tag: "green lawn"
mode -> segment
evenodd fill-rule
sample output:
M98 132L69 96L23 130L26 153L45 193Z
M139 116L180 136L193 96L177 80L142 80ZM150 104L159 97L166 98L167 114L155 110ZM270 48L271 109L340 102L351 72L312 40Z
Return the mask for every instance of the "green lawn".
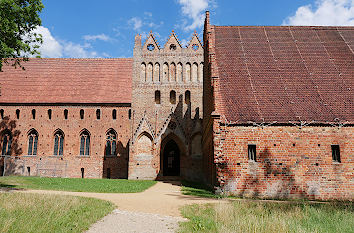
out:
M274 202L244 201L233 201L232 203L224 204L195 205L187 206L182 209L183 216L189 219L189 221L180 223L180 228L179 232L220 232L224 233L231 232L313 232L331 232L335 233L354 232L354 202L340 203L327 203L315 204L304 202L276 203Z
M131 193L142 192L156 183L156 181L132 180L103 179L91 179L69 178L50 178L30 177L8 176L0 177L0 188L4 187L22 189L29 189L52 190L70 191L81 192L87 192L110 193Z
M82 232L88 229L90 225L91 225L112 211L114 208L113 204L107 201L100 200L91 198L75 197L63 195L23 194L25 193L0 193L0 232L12 232L16 233L21 232Z

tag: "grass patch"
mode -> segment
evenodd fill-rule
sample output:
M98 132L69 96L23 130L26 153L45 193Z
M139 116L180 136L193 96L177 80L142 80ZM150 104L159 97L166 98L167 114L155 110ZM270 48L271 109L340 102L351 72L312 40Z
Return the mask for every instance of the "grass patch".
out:
M269 232L353 232L354 226L354 206L353 202L342 203L338 202L328 203L318 203L314 204L305 202L277 203L250 201L234 201L231 203L185 206L182 210L183 216L189 219L189 221L180 223L180 232Z
M69 178L53 178L31 177L9 176L4 177L0 177L0 187L22 189L29 189L52 190L84 192L111 193L131 193L142 192L156 183L156 181L134 180L103 179L91 179Z
M213 194L213 189L203 184L199 183L192 182L186 181L182 181L182 188L181 190L183 195L189 195L207 198L224 198L225 196L215 194L214 192Z
M90 225L91 225L112 211L114 208L113 204L107 201L90 198L66 196L62 195L25 194L23 193L0 193L0 232L82 232L88 229Z

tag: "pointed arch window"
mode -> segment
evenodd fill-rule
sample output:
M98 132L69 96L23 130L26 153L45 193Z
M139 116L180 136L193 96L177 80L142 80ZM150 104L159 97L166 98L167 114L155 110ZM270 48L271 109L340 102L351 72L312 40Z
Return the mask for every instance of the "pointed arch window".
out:
M30 131L28 135L28 155L37 155L38 136L38 132L34 129Z
M68 119L68 110L66 108L64 111L64 119Z
M52 110L50 109L48 109L48 119L51 119L52 117Z
M96 116L97 120L100 120L101 114L101 113L100 109L97 109L96 112Z
M84 119L84 110L82 108L80 111L80 119Z
M62 131L58 130L54 135L54 155L57 156L62 156L63 154L64 137L64 135Z
M80 155L85 156L89 156L90 154L90 135L88 131L86 130L84 130L80 135Z
M185 93L185 102L186 104L190 104L191 102L191 93L188 89Z
M16 111L16 118L19 119L20 117L20 110L18 108Z
M172 104L176 104L176 93L173 89L170 93L170 103Z
M116 155L117 137L116 132L112 129L108 131L106 135L106 142L105 155L108 156L112 156Z
M11 150L12 138L11 132L7 131L3 134L2 143L2 155L9 155L11 154Z
M117 112L116 109L113 109L112 112L112 116L113 120L116 120L117 116Z
M36 110L34 109L32 109L32 119L35 119L36 117Z
M155 104L161 104L161 92L158 90L156 90L155 93Z

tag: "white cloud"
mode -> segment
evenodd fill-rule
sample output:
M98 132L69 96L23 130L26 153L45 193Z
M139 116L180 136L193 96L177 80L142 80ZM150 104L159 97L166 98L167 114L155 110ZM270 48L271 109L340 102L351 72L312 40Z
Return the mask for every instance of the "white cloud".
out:
M33 31L42 35L43 42L40 46L39 50L41 54L41 57L58 58L64 57L79 58L91 58L100 57L97 51L92 50L91 44L86 42L82 44L74 43L70 41L66 41L55 39L48 28L40 26ZM106 56L108 54L102 54L102 56ZM96 39L101 39L106 37L98 38ZM100 34L103 35L105 34ZM96 35L99 36L101 35Z
M354 26L354 0L317 0L314 7L311 5L307 5L299 7L294 15L289 17L283 21L283 25L318 25L322 26L326 25L331 26Z
M136 31L140 30L143 25L143 24L142 20L138 17L134 17L130 19L129 18L128 23L130 25L134 27L132 28Z
M144 12L144 16L145 15L148 17L152 17L152 13L150 12Z
M197 28L199 28L203 26L204 18L204 12L209 6L210 0L178 0L178 3L182 6L181 10L183 15L192 20L192 23L188 25L185 19L184 24L184 30L188 31L193 30Z
M95 41L97 40L108 41L112 39L108 36L102 33L103 34L93 35L84 35L83 38L84 40L89 41Z
M134 30L137 31L141 32L144 26L149 28L150 29L154 28L155 29L161 27L164 23L165 22L161 21L158 23L153 22L152 15L153 14L149 12L145 12L144 15L147 17L144 17L144 22L141 18L137 17L133 17L130 19L127 22L131 29L132 26ZM128 27L127 29L129 29Z
M36 33L38 33L42 35L43 43L38 50L40 51L42 57L62 57L63 48L61 44L51 35L51 33L48 28L46 28L42 26L38 26L34 31Z
M98 57L98 55L96 51L89 51L86 49L90 47L90 45L89 44L85 44L83 45L70 42L67 42L63 47L63 52L66 57L79 58L93 58Z

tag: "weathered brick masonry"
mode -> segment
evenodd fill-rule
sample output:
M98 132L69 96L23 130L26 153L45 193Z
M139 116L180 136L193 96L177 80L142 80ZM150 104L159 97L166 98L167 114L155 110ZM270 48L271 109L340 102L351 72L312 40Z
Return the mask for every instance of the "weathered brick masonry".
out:
M10 174L71 177L100 178L104 177L119 178L127 178L128 174L127 168L129 149L129 140L131 136L131 129L129 116L130 112L131 90L131 72L132 63L130 59L32 59L26 63L26 71L4 66L4 72L0 73L2 93L1 97L1 151L3 155L3 139L5 134L11 135L12 139L10 154L1 158L0 164L5 170L6 175ZM116 151L114 155L105 155L107 132L116 132ZM54 155L55 135L59 131L64 139L62 155ZM84 131L88 134L89 154L80 155L81 135ZM30 136L34 134L38 136L37 151L35 155L29 155Z
M207 12L204 35L205 57L204 84L203 153L207 170L207 180L220 192L243 196L279 198L350 199L354 198L354 129L353 84L354 64L353 45L354 27L227 27L210 25ZM215 163L215 169L209 165Z
M4 72L0 72L0 155L0 173L7 175L11 174L68 177L145 179L176 178L205 182L219 192L245 196L272 198L354 199L354 98L353 94L354 60L354 27L303 27L217 26L211 25L208 11L205 20L202 44L195 32L188 45L183 47L173 31L163 47L159 45L151 32L143 44L140 34L135 37L133 59L31 59L23 64L26 70L3 66Z

